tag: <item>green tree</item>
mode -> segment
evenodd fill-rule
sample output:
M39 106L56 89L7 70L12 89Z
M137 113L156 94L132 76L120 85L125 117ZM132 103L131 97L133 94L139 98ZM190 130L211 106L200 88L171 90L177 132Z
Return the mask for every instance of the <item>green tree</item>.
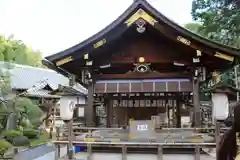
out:
M193 32L200 35L203 35L203 33L201 33L201 31L202 27L201 29L202 25L199 23L188 23L184 25L184 27Z
M24 123L26 126L28 122L28 125L34 125L40 121L41 121L41 117L45 116L44 115L43 111L29 99L27 98L18 98L15 102L15 107L17 110L23 124Z
M201 25L200 29L203 34L204 32L204 36L211 40L219 42L223 44L239 48L240 46L240 11L239 0L193 0L192 7L192 15L193 19L200 23L201 23Z
M0 69L0 97L4 98L11 90L10 77L8 72L6 71L4 71Z
M4 61L9 62L26 65L37 67L43 67L42 62L41 64L42 56L40 51L36 51L19 40L15 40L13 36L6 38L5 37L0 35L0 61Z

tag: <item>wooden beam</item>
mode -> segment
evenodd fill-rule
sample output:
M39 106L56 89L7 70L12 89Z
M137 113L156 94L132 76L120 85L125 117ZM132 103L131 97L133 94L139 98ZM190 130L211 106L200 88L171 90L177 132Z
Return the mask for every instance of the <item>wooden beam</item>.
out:
M112 96L111 100L171 100L169 99L173 100L178 99L178 96L174 95L172 96L158 96L160 97L154 96L129 96L131 97L123 96Z
M191 63L187 61L183 60L173 59L175 58L171 59L167 59L161 58L160 56L156 58L151 58L151 60L148 60L146 57L146 63L152 63L167 64L173 64L176 60L176 62L181 63L187 65L191 65ZM135 58L131 57L127 57L118 56L114 57L111 61L111 62L113 65L116 64L131 64L138 63L138 62Z
M134 57L128 56L129 57L124 56L126 57L122 56L113 56L111 59L111 63L114 64L122 64L131 63L135 63L136 62Z
M153 72L145 73L129 72L131 73L121 74L107 74L97 75L97 79L101 80L106 79L143 79L160 78L190 78L191 76L191 74L189 73L163 73Z

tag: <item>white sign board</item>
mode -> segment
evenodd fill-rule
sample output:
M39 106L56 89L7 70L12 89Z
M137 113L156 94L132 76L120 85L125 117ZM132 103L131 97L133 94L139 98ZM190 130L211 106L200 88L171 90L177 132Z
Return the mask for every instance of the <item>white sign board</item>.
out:
M155 136L155 127L153 126L154 124L152 120L130 120L129 122L130 126L129 127L129 131L130 139L143 139Z
M213 106L212 113L213 119L220 120L224 120L228 117L229 113L229 107L228 96L226 94L222 93L213 93L212 96L212 102Z
M137 125L137 131L147 131L148 129L148 125L146 124L142 124L144 125Z

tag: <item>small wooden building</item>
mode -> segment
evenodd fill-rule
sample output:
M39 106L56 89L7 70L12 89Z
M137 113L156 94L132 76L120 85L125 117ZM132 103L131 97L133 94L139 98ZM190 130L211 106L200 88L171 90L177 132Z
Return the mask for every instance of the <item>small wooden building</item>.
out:
M194 107L194 121L195 126L201 126L201 119L199 99L199 83L209 78L212 78L213 72L220 72L231 67L233 67L240 55L239 49L229 47L210 41L191 32L171 21L153 7L146 0L135 0L127 10L112 23L98 33L87 39L81 43L63 51L47 57L44 64L53 69L66 75L70 73L77 76L77 80L88 88L88 106L85 110L86 116L86 122L89 127L95 125L96 109L96 102L101 103L105 108L108 125L119 124L126 125L129 118L140 119L149 119L154 115L165 112L172 115L175 120L177 127L181 126L180 122L181 116L182 104L192 102Z

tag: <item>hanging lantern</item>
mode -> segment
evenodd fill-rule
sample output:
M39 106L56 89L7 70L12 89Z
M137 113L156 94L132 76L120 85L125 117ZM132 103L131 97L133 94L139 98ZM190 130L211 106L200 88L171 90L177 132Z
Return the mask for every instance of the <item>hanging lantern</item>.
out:
M60 115L61 119L67 121L67 120L71 120L73 117L74 110L76 103L74 100L68 97L61 97L60 100Z
M229 105L228 98L227 94L223 93L212 93L212 99L213 107L213 111L212 111L214 119L219 120L223 120L227 119L227 118L229 114Z

